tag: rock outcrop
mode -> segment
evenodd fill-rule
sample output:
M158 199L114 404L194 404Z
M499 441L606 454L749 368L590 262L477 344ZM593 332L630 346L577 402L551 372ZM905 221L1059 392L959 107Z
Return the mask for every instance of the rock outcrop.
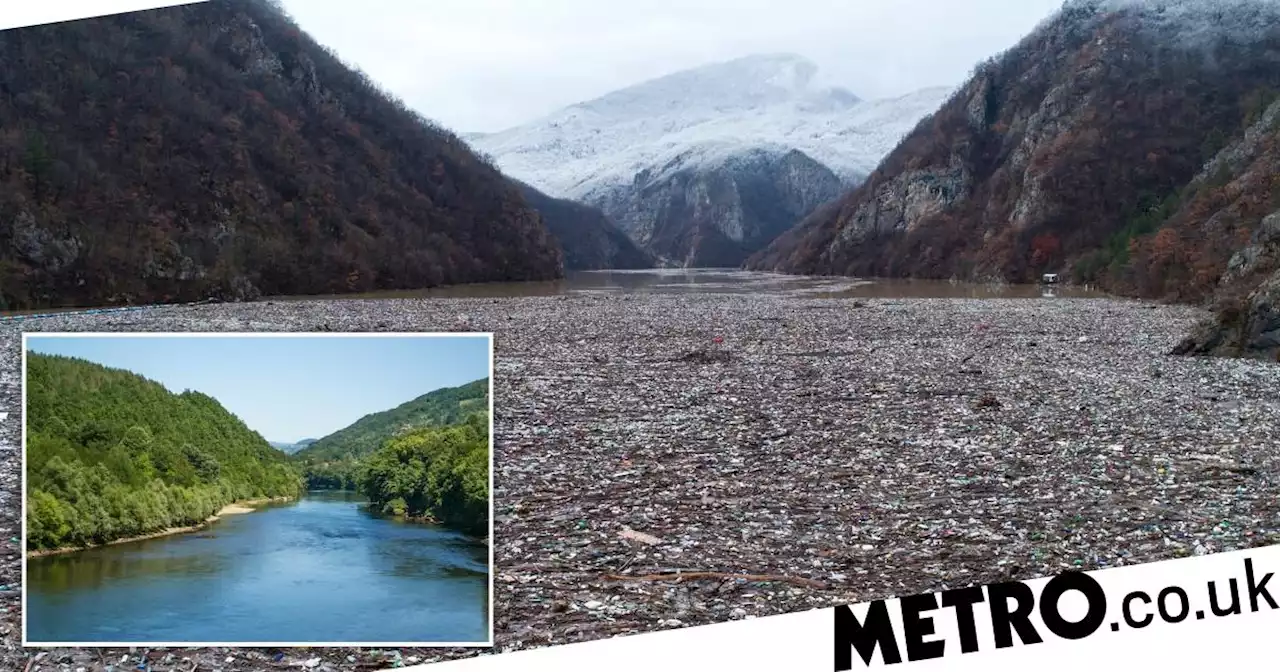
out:
M684 156L656 169L642 171L629 186L600 195L599 205L632 239L671 265L683 267L737 267L754 251L759 250L816 207L840 194L841 182L831 170L798 151L755 150L727 155L715 162L696 161L687 164Z
M1232 257L1217 297L1216 315L1195 328L1174 350L1174 354L1245 356L1280 361L1280 210L1266 218L1247 246Z
M1197 300L1208 294L1216 316L1197 327L1176 349L1175 353L1244 356L1275 360L1280 354L1280 176L1280 99L1263 109L1259 100L1247 105L1249 125L1243 134L1220 151L1184 190L1183 204L1163 225L1149 244L1135 246L1133 264L1148 271L1142 274L1151 284L1136 289Z

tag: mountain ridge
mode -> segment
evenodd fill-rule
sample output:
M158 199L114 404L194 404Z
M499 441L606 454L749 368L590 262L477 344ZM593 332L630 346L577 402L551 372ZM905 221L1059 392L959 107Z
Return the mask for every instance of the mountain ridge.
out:
M309 438L294 442L289 442L267 441L271 446L290 456L316 442L318 440Z
M1274 128L1253 127L1280 93L1280 3L1258 0L1209 3L1198 0L1073 0L1010 50L979 65L970 79L933 115L921 122L880 164L866 182L810 216L743 264L748 269L813 274L1029 282L1045 271L1130 296L1196 302L1219 296L1234 255L1262 228L1265 216L1280 207L1280 188L1265 170L1237 174L1229 167L1204 174L1223 148L1239 137L1274 138ZM1238 310L1256 315L1244 332L1260 334L1270 330L1269 293L1241 304L1262 275L1231 289ZM1259 354L1275 353L1268 337L1261 337ZM1184 350L1215 349L1212 337ZM1223 314L1229 332L1235 319Z
M386 440L407 429L428 426L456 425L473 412L488 412L489 378L485 377L462 385L433 390L390 409L369 413L347 426L323 437L292 455L293 460L308 464L365 456L377 450Z
M494 133L463 136L510 176L549 195L598 207L644 250L672 265L736 265L817 206L861 180L914 122L935 108L949 88L927 89L889 100L865 101L846 89L815 86L816 64L795 54L760 54L692 68L642 82L569 106L521 126ZM771 198L784 207L767 206Z
M1164 21L1147 20L1146 13L1161 14L1144 3L1116 3L1126 8L1112 12L1099 9L1104 3L1075 2L1007 52L978 66L973 77L934 115L920 125L881 163L871 181L846 195L844 219L826 226L847 237L831 241L826 262L796 264L811 270L842 272L839 246L879 240L879 225L888 239L924 226L937 233L929 219L950 211L979 225L998 227L1002 217L1020 231L1046 227L1065 233L1059 202L1066 178L1057 179L1068 161L1089 179L1098 179L1097 187L1071 193L1082 201L1097 201L1100 193L1123 192L1128 199L1113 210L1145 211L1131 194L1140 191L1169 193L1174 183L1185 184L1218 147L1204 147L1204 136L1238 131L1237 101L1254 89L1275 82L1265 67L1275 60L1264 45L1257 48L1257 58L1231 50L1227 31L1195 33L1196 43L1179 44L1179 34L1164 34ZM1135 109L1119 97L1125 87L1138 87L1150 96ZM1007 260L988 260L989 270L1019 278L1025 276ZM1107 160L1111 180L1100 179L1100 165L1085 163L1087 149ZM1148 115L1160 110L1169 117L1160 125L1150 125ZM1200 51L1205 48L1224 50L1211 60ZM1121 141L1103 145L1109 132ZM1215 34L1219 42L1203 46Z
M561 255L544 223L500 172L474 153L460 138L409 109L310 38L275 3L264 0L223 0L0 31L0 178L0 307L7 309L184 301L212 297L236 300L266 295L328 294L494 281L551 280L564 275Z
M951 87L933 87L890 98L866 101L842 88L806 88L818 66L795 55L767 57L756 55L684 70L629 86L587 101L577 103L527 123L498 132L462 134L464 139L493 159L504 172L553 196L589 202L602 185L624 183L641 170L702 146L730 143L744 149L766 146L800 150L828 166L846 182L856 181L873 169L881 156L920 118L937 107ZM703 86L702 96L691 96L683 86L718 81L716 76L727 71L736 77L718 86ZM853 136L868 149L839 150L834 139ZM729 101L722 103L705 92L726 89ZM771 86L768 81L791 79L790 86Z

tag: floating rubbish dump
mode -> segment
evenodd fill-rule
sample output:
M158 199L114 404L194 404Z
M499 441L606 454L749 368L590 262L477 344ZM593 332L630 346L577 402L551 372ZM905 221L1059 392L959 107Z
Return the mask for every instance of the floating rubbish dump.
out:
M1001 406L1001 402L992 394L988 393L982 395L975 404L976 407L980 409L989 409L998 408Z
M304 301L156 308L138 317L137 329L156 331L212 330L249 324L261 329L298 332L319 323L357 332L379 326L395 331L450 330L464 314L473 330L495 332L494 583L495 651L508 651L777 614L1018 578L1022 581L1075 568L1088 570L1280 543L1280 365L1163 356L1204 313L1194 308L1086 298L1070 302L996 299L876 299L872 308L851 311L851 300L785 294L653 294L424 300ZM132 669L144 654L156 671L304 669L355 672L481 655L473 649L279 649L218 649L128 650L56 648L41 652L20 647L20 596L2 596L0 669L30 670ZM18 409L19 327L2 326L1 408ZM20 326L29 330L109 330L111 315L54 316ZM0 566L0 584L21 585L16 542ZM20 459L4 461L0 485L17 501ZM19 421L0 425L5 446L19 446ZM18 506L3 512L11 536L20 530Z
M687 353L679 357L677 361L699 364L726 363L733 360L733 356L729 351L721 349L716 349L700 348Z
M624 527L618 534L622 538L638 542L649 545L656 545L661 543L661 539L652 535L647 534Z

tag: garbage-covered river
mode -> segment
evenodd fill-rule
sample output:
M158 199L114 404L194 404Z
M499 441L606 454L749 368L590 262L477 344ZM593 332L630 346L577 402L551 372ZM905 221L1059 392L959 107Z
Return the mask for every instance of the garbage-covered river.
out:
M866 279L839 277L796 276L732 269L703 268L697 269L672 268L661 269L586 271L569 272L564 279L546 282L486 283L442 287L425 290L380 292L329 296L276 297L272 300L415 298L501 298L574 294L601 294L654 293L661 294L718 293L767 295L778 294L810 296L817 298L963 298L979 299L1000 298L1091 298L1105 295L1086 287L1067 285L1020 285L896 279Z
M311 492L297 502L263 507L252 513L227 516L200 531L28 560L27 639L33 643L484 643L489 635L488 546L443 528L371 516L358 494Z

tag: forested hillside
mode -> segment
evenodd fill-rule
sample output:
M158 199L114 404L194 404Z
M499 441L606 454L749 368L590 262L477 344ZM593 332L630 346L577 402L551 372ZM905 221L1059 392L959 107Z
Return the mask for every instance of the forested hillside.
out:
M431 519L469 534L480 536L488 534L489 514L489 429L487 411L470 415L464 422L450 426L418 428L388 440L381 448L362 460L356 478L359 490L370 498L372 506L386 514Z
M72 358L28 353L27 404L28 550L85 546L202 522L226 504L242 499L299 495L304 485L299 471L279 452L211 397L194 391L173 394L161 385L133 373Z
M292 457L302 467L309 488L357 490L368 496L374 509L385 514L436 521L467 533L480 535L488 532L489 427L488 412L489 378L482 379L462 386L436 390L387 411L367 415L346 428L322 438Z
M598 208L565 199L553 198L524 183L513 180L530 206L538 211L562 250L565 268L569 270L629 269L652 268L656 263L651 255L643 251Z
M405 430L422 427L452 425L461 422L474 413L488 410L489 379L485 378L460 386L435 390L391 409L367 415L345 428L316 441L294 455L294 459L304 465L313 465L325 462L363 457L377 450L389 439Z
M451 133L423 119L301 32L282 11L266 0L223 0L0 32L0 308L16 308L324 293L422 287L453 283L552 279L563 273L560 253L541 219L510 182Z
M1219 4L1202 0L1074 0L1010 51L981 64L967 84L901 142L864 184L813 215L746 264L750 268L801 273L1029 281L1048 271L1129 295L1198 301L1216 293L1232 258L1259 230L1264 216L1280 208L1280 181L1259 162L1216 160L1222 150L1251 133L1251 157L1270 155L1262 146L1274 142L1276 123L1264 114L1280 92L1280 5L1264 0L1236 0Z
M1202 250L1186 243L1227 232L1239 237L1252 230L1246 243L1228 259L1225 271L1217 277L1213 300L1216 318L1194 330L1175 350L1184 354L1251 355L1280 361L1280 99L1260 114L1243 136L1223 149L1201 172L1186 191L1191 194L1150 243L1135 250L1134 264L1153 268L1171 281L1188 276Z

